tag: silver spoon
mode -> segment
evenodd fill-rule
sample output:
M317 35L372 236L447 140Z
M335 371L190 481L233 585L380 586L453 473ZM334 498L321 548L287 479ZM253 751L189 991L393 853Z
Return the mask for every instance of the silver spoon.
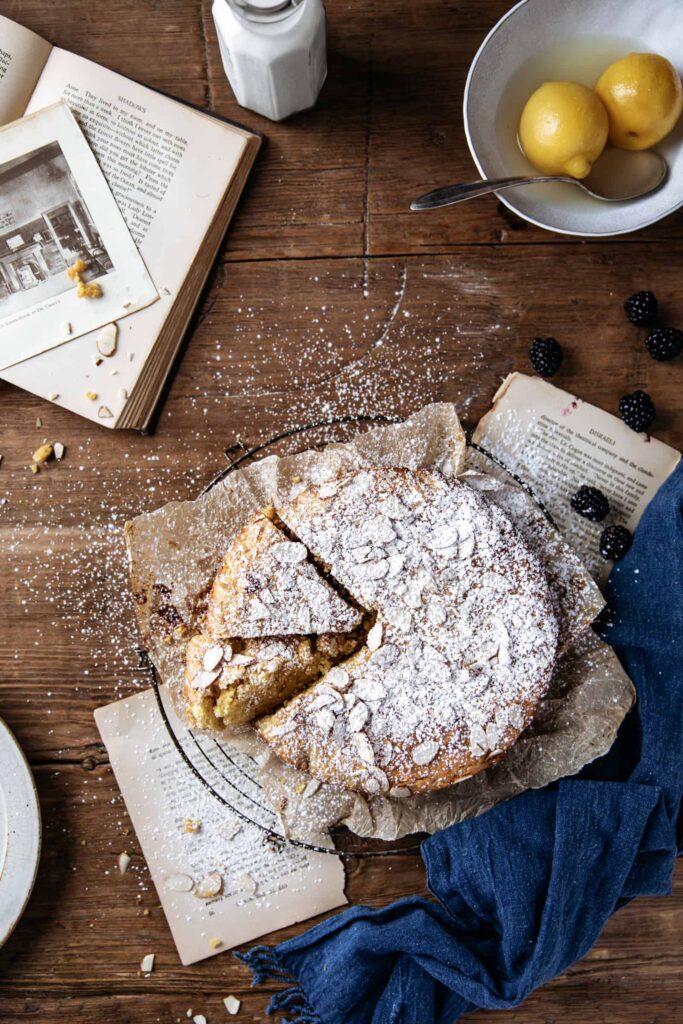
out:
M593 198L608 202L622 202L641 198L654 192L664 183L668 174L668 164L662 156L653 151L630 152L611 148L603 153L586 179L580 180L567 176L512 177L493 180L484 179L473 182L448 186L431 191L419 197L411 203L410 210L427 210L450 205L504 189L542 183L567 183L577 186Z

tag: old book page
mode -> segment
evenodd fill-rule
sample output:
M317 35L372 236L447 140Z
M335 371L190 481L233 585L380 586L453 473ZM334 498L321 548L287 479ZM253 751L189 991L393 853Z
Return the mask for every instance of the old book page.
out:
M159 297L111 192L74 117L65 103L59 102L0 128L0 368L6 368L143 309ZM82 277L78 287L99 289L97 297L82 297L66 270L80 261Z
M605 581L613 566L599 554L599 535L607 524L620 523L634 530L645 508L661 484L678 464L680 453L649 435L635 433L616 416L589 404L541 379L515 373L507 378L497 393L491 410L481 419L472 439L490 451L531 487L548 508L564 538L573 546L589 570L600 583ZM570 498L583 483L598 487L609 499L610 515L597 525L581 517L571 509ZM488 471L496 471L487 459L485 465Z
M31 31L5 17L0 14L0 125L22 117L52 49L52 45Z
M232 814L194 776L176 750L162 720L153 690L148 690L95 711L95 719L152 876L183 965L190 964L346 903L344 892L344 868L338 857L289 845L273 844L265 833ZM220 878L221 893L205 900L192 892L203 880ZM165 699L165 707L178 733L193 742ZM328 837L320 837L317 845L327 845ZM220 771L230 770L227 761ZM245 785L240 775L236 785Z
M97 392L101 400L115 415L103 425L114 427L192 266L200 257L203 243L230 183L238 171L250 136L239 129L222 123L76 55L54 47L27 107L29 113L64 98L78 119L159 292L161 301L121 323L117 354L96 369L90 362L96 339L90 333L48 354L2 372L4 379L44 396L50 391L59 392L58 404L93 419L91 404L84 396L86 389Z

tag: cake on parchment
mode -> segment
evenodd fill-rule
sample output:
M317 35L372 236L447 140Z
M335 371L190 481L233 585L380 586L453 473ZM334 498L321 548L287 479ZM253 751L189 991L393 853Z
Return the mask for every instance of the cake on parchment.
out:
M339 788L399 796L442 788L479 771L500 757L527 725L549 684L556 657L559 630L549 585L540 562L502 511L465 484L427 470L385 468L359 470L310 487L276 511L286 526L329 571L362 607L378 615L363 648L271 715L256 721L257 731L283 761Z

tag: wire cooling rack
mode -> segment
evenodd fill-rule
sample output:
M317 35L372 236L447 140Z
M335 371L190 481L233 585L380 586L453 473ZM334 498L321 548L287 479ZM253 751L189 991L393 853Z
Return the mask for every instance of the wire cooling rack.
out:
M270 805L259 780L259 768L252 757L231 747L225 741L196 732L183 726L181 732L171 720L166 707L155 667L146 652L140 651L144 666L149 672L161 717L173 744L192 774L215 799L243 821L255 827L277 844L286 843L313 851L345 857L372 858L417 852L422 837L413 835L391 842L360 837L341 826L332 830L333 847L319 845L287 835L277 811ZM378 416L346 416L288 430L250 448L239 441L225 452L228 463L200 493L206 494L232 473L264 453L275 454L274 450L293 445L293 452L302 450L299 441L302 436L306 436L309 448L344 439L345 428L385 423L399 422L398 418ZM554 525L551 514L529 485L490 452L468 438L468 445L500 468L525 490L550 522ZM316 434L322 435L316 443Z

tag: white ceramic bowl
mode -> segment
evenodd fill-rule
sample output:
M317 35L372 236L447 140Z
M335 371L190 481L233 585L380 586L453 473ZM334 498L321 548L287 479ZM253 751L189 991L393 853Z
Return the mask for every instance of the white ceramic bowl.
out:
M545 80L574 80L593 87L605 66L630 52L657 52L668 58L681 73L683 66L683 0L521 0L491 30L474 58L467 79L464 100L464 122L469 147L480 174L488 179L537 173L518 148L517 127L527 97ZM624 203L601 203L570 184L533 185L501 192L498 197L513 211L535 225L561 233L589 237L609 236L635 231L659 220L683 205L683 116L672 133L656 147L670 164L670 173L663 187L648 197Z

